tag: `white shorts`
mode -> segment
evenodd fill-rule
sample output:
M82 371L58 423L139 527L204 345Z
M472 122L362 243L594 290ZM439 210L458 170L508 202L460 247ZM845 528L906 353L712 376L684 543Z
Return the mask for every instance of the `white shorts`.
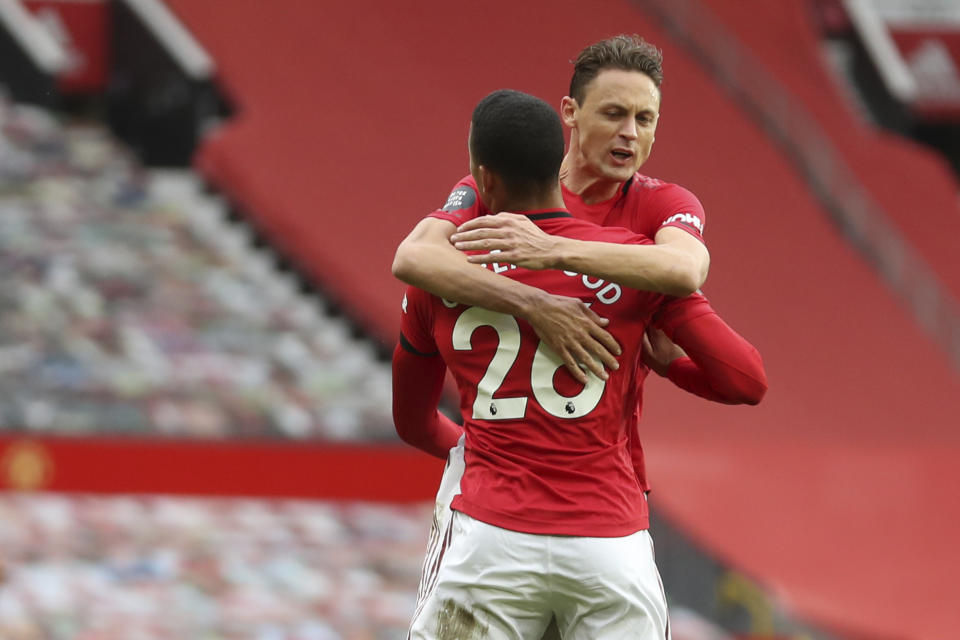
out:
M459 493L459 482L463 472L463 442L452 449L437 498L430 541L409 638L413 640L479 639L490 640L540 640L553 617L563 640L627 639L662 640L670 638L665 597L654 561L652 540L646 530L628 536L608 538L526 534L493 526L449 509L450 500Z
M453 498L460 493L460 480L465 470L464 455L464 444L465 436L461 436L457 445L450 450L435 502L427 549L418 589L417 605L414 617L415 619L424 605L428 594L436 583L441 558L448 543L447 537L452 511L450 507Z

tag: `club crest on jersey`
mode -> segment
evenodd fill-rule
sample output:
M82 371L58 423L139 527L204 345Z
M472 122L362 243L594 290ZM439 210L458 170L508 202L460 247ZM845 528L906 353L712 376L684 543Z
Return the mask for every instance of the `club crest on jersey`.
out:
M700 218L689 213L678 213L666 219L662 226L664 226L668 224L677 222L695 228L699 233L703 234L704 228L703 222Z

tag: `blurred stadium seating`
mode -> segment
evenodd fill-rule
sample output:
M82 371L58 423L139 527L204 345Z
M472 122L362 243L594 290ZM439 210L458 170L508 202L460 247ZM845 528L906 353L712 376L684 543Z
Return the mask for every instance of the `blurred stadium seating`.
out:
M430 517L429 506L308 500L212 499L153 496L81 496L47 495L0 495L0 547L10 568L6 586L0 590L0 636L6 640L31 640L42 638L89 640L154 640L177 638L276 640L386 640L404 637L414 603L424 545L424 524ZM673 614L673 636L678 640L730 640L730 636L688 608L677 607Z
M354 339L346 320L330 316L318 298L303 294L293 274L280 272L270 254L254 247L249 230L230 222L225 202L203 193L195 176L182 172L145 171L101 126L64 127L43 110L0 103L0 127L9 146L0 159L0 259L5 275L0 290L5 310L0 327L0 412L5 429L52 433L110 432L188 437L322 437L330 439L381 439L391 434L389 371L369 343Z
M429 508L362 502L335 503L323 501L138 497L0 495L0 547L10 568L7 585L0 590L0 636L6 640L69 638L88 640L147 640L168 638L337 640L343 638L402 638L413 608L424 543L424 524L429 518Z
M772 389L757 409L711 406L654 381L649 387L645 431L659 561L673 601L674 640L787 637L922 640L949 637L958 622L952 601L960 526L958 335L948 322L959 288L957 183L941 157L872 125L825 63L809 0L658 0L577 2L324 4L294 1L283 11L269 3L166 1L209 54L201 79L160 78L168 114L127 113L120 144L99 125L66 126L48 111L0 100L0 382L0 487L46 489L48 493L0 493L0 558L8 562L9 582L0 588L0 638L395 638L403 634L425 540L430 489L439 471L436 462L391 444L389 374L376 357L395 340L401 287L388 273L394 246L465 172L465 124L475 100L496 87L519 87L558 104L569 79L569 61L583 44L614 33L639 32L663 48L666 62L663 115L648 173L689 186L706 205L713 267L706 291L722 314L763 352ZM207 131L194 159L196 171L145 169L134 156L151 157L136 129L163 130L198 101L207 117L218 111L198 83L214 82L229 98L234 115L216 126L196 118L187 137ZM122 101L108 79L139 77L141 60L80 79L112 96L112 114L151 108L155 96L144 86ZM39 103L80 84L74 68L29 97ZM275 262L273 248L324 291L326 303ZM115 0L132 20L154 0ZM63 10L55 0L27 0L32 11Z

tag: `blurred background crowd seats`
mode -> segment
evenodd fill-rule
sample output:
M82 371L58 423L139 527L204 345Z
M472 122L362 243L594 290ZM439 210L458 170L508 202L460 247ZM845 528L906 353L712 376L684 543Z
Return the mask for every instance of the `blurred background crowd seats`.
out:
M0 104L0 264L5 275L0 284L0 419L5 430L79 434L96 432L187 437L322 437L332 439L381 439L392 435L389 371L369 342L355 337L348 320L330 315L321 299L304 291L294 273L281 271L270 252L254 246L251 230L230 221L228 207L221 198L205 193L195 176L186 171L146 169L99 124L64 127L47 111L2 100Z

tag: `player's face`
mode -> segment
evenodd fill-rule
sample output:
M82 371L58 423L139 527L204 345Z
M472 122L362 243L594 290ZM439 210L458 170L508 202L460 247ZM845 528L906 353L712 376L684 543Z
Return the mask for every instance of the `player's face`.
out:
M566 98L562 110L566 124L572 127L572 135L577 137L581 166L599 178L621 182L628 180L649 157L659 117L660 91L649 76L641 72L616 69L608 69L600 72L585 88L583 103L579 104L571 98Z

